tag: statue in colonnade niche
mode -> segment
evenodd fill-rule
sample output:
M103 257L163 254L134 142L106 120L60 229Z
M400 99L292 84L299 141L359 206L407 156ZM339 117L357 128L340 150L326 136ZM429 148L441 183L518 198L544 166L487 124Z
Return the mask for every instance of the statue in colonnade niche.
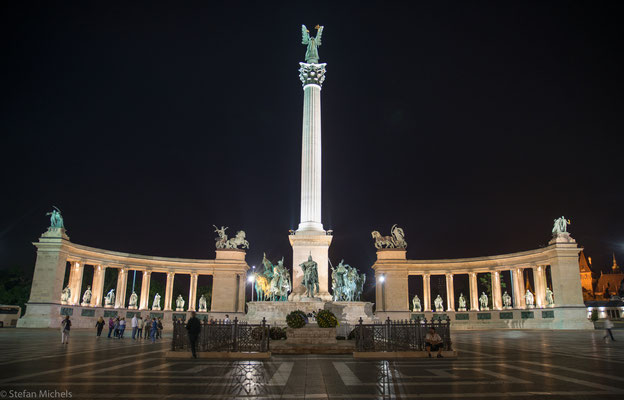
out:
M554 305L554 295L553 291L549 288L547 286L546 291L546 298L547 306L549 307L553 307Z
M204 295L205 294L202 294L199 300L199 312L207 312L207 301Z
M488 301L488 296L484 293L486 292L482 292L482 294L479 298L480 306L480 310L489 310Z
M375 246L377 249L388 248L396 248L407 249L407 243L405 239L405 235L403 229L394 224L391 230L391 236L383 236L377 231L373 231L371 234L375 241Z
M421 306L421 302L418 296L416 295L415 295L412 301L413 305L412 311L415 312L421 312L422 308Z
M312 258L311 253L307 261L299 265L304 273L302 284L306 289L306 297L313 298L319 292L318 269L317 271L318 265Z
M527 289L526 293L525 294L525 298L526 306L529 308L534 308L534 295Z
M511 307L512 299L510 295L509 295L506 290L502 296L503 304L503 305L505 309L510 309Z
M444 311L443 302L443 300L439 294L438 294L434 301L435 309L436 312L440 312Z
M91 286L89 285L88 284L87 288L84 293L82 299L82 305L85 306L90 304L91 299L92 295Z
M560 234L567 234L567 225L572 223L571 222L571 221L562 216L562 217L555 219L552 231L553 236L557 236Z
M105 298L105 307L112 307L114 306L115 298L115 289L111 289L107 294Z
M176 311L183 311L184 309L185 301L182 296L183 295L179 295L176 300Z
M129 308L133 309L137 309L138 297L135 291L133 291L130 297L129 302Z
M460 293L459 300L459 306L458 311L466 311L466 300L462 293Z
M154 297L153 303L152 306L152 310L160 310L160 301L161 297L157 292Z
M63 304L67 304L69 301L71 297L71 290L68 284L63 290L62 292L61 299L61 303Z
M55 206L53 206L53 210L50 212L46 213L46 216L50 215L50 227L53 228L63 228L64 230L64 223L63 218L59 209Z

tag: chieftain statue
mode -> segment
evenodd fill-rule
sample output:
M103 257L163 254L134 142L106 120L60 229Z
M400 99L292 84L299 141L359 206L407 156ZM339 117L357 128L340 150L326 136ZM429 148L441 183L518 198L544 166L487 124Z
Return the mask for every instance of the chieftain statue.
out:
M549 307L553 307L554 305L554 295L553 291L549 288L547 286L546 291L546 298L547 306ZM623 282L624 284L624 281L622 281Z
M309 298L314 298L316 294L318 294L319 290L318 269L317 270L318 265L312 258L311 253L307 261L299 265L304 273L302 284L306 289L306 296Z
M302 25L302 44L307 46L305 57L306 63L310 63L314 64L319 62L319 58L318 49L321 45L321 39L323 30L323 26L316 25L317 34L316 37L311 37L308 30L305 25Z
M176 300L176 311L183 311L184 309L185 301L182 296L183 295L178 295L177 299Z
M416 295L415 295L412 301L413 308L412 309L413 312L420 312L422 308L421 306L421 302L418 296Z
M390 236L383 236L377 231L373 231L371 234L375 241L375 246L377 249L388 248L396 248L407 249L407 243L405 239L405 235L403 229L399 227L396 224L392 227Z
M352 267L348 264L345 264L343 258L336 268L332 268L332 279L333 301L358 301L360 300L366 278L365 274L360 274L356 268Z
M257 273L254 278L255 283L254 284L258 302L259 301L287 301L289 292L291 291L292 287L289 271L284 265L284 258L278 261L276 265L275 265L268 260L265 252L262 263L265 271Z

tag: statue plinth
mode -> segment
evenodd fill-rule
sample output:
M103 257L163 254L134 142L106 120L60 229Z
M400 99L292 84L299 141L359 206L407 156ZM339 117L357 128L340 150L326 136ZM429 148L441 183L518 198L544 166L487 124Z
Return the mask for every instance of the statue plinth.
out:
M84 302L83 303L82 301L81 306L85 307L89 307L91 306L90 303Z
M377 260L406 260L406 248L383 248L377 250Z
M554 234L552 239L548 242L550 244L548 245L563 243L576 243L575 239L571 237L570 233L566 232L565 232Z
M216 260L230 260L245 261L246 251L243 249L216 249Z
M458 307L458 311L462 312L466 312L468 310L464 307L460 307L459 309Z
M103 307L106 308L114 308L114 305L112 304L107 304Z
M137 306L128 306L128 309L134 310L138 309Z
M49 227L47 231L42 234L41 237L50 238L61 238L66 240L70 240L66 232L65 228L55 227Z
M161 307L159 306L155 306L157 307L152 307L152 309L150 310L155 311L161 311Z
M177 307L176 310L177 312L181 312L184 311L184 308Z

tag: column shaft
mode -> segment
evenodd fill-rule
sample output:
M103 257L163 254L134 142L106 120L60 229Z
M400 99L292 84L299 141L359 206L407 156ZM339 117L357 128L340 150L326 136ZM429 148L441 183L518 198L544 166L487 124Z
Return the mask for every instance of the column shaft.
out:
M454 287L453 274L449 273L447 274L446 275L446 279L447 301L447 310L450 311L454 311L455 309L454 296Z
M165 298L165 302L163 310L166 311L171 311L172 307L171 306L172 303L173 287L175 273L173 272L168 272L167 274L166 289Z
M502 296L501 292L500 273L499 271L492 271L491 274L492 296L492 305L494 310L502 310Z
M423 301L424 307L424 311L432 311L431 306L430 280L430 275L428 274L424 274L423 277L423 294L424 298Z
M197 285L198 275L195 273L191 273L190 278L189 299L188 311L196 311L196 305L197 301L196 297L197 289Z
M117 286L115 296L115 308L125 308L125 297L127 277L127 272L125 268L121 268L118 273Z
M104 284L105 278L106 266L97 265L99 266L94 266L94 274L92 286L92 292L91 307L102 307L103 297Z
M535 286L535 301L536 307L541 308L545 307L546 302L545 299L546 279L545 278L545 266L539 266L533 267L533 271Z
M519 298L517 303L516 308L525 309L526 307L526 303L525 294L526 290L524 281L524 277L523 268L517 268L516 271L517 275L518 289L518 294Z
M478 299L479 295L478 292L477 277L477 273L471 272L469 275L470 297L470 310L477 311L479 310L479 303Z
M70 305L76 305L80 303L81 295L82 279L83 277L84 267L83 263L79 262L75 262L73 266L73 274L69 274L72 281L70 285L71 293L71 298Z
M141 288L140 299L140 303L139 310L149 310L149 292L151 275L151 271L143 271L143 275Z

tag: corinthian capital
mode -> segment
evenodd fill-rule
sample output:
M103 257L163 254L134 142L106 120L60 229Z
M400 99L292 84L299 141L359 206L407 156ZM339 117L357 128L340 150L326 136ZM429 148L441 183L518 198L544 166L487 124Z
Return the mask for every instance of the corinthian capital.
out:
M326 64L324 63L321 64L307 63L300 62L299 76L303 86L310 84L315 84L321 86L325 79L325 70Z

